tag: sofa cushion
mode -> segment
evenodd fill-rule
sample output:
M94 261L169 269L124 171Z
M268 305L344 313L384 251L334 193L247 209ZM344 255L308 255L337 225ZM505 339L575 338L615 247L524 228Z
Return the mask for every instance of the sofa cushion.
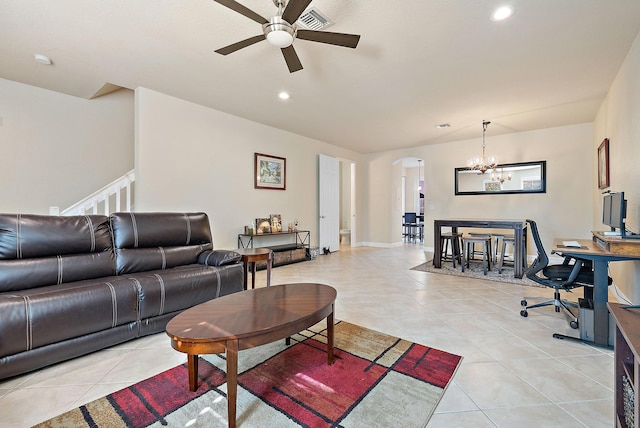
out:
M123 212L110 215L110 220L113 231L114 244L116 248L143 248L163 246L185 246L197 244L212 243L208 217L205 213L141 213Z
M0 260L23 259L70 254L93 253L111 250L112 240L107 217L100 215L70 216L64 217L27 214L0 214Z
M205 250L212 249L211 236L208 218L205 213L115 213L110 216L115 250L117 274L124 274L154 270L165 269L180 265L197 263L198 255Z
M119 275L172 268L178 266L192 264L196 262L199 254L207 248L210 248L210 245L201 245L178 247L158 247L154 248L120 249L116 249L116 268Z
M180 266L170 269L136 273L124 276L137 282L140 289L140 320L186 309L197 304L202 303L233 292L242 291L243 287L243 269L241 264L230 265L219 268L195 264L194 265Z
M0 313L2 317L0 324L0 357L26 351L57 342L137 321L137 312L139 291L137 283L131 279L118 277L108 277L101 279L96 279L0 294Z
M69 255L21 260L0 260L0 292L21 290L50 285L66 283L95 278L105 277L115 275L115 261L112 251L107 252L76 255Z
M201 253L198 258L198 263L211 266L220 266L237 263L242 260L242 256L238 253L231 250L208 250Z
M24 214L0 214L0 292L19 290L114 275L116 270L114 256L112 250L112 240L107 216L94 215L61 217Z

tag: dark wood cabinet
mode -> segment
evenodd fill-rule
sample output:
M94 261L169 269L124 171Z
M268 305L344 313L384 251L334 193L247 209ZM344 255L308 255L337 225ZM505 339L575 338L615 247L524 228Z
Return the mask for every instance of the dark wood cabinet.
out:
M615 419L616 427L627 428L638 427L640 422L638 396L640 373L640 308L624 308L622 304L612 303L607 303L615 323L615 340L614 344L615 364L614 374L615 378Z

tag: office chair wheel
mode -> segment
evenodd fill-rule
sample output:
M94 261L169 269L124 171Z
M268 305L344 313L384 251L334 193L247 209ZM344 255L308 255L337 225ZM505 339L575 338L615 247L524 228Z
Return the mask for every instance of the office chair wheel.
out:
M523 301L522 299L520 303L523 307L527 306L527 301L523 299Z
M521 313L520 314L521 316L526 318L527 316L528 318L528 312L527 310L523 310L519 312Z
M579 325L577 320L573 320L571 321L570 322L570 327L574 329L578 329Z

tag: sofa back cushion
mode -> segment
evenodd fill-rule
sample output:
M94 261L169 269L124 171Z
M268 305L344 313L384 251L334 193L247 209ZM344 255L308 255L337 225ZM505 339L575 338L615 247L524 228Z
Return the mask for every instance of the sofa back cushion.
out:
M72 216L52 216L28 214L0 214L0 292L33 288L107 276L115 274L115 261L112 249L112 239L107 216L98 215Z
M213 248L208 217L205 213L115 213L110 216L115 252L117 274L122 274L164 269L182 265L195 264L200 253Z

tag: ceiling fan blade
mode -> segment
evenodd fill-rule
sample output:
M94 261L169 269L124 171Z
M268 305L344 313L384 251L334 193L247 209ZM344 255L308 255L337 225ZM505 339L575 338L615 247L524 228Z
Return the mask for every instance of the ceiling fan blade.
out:
M245 47L246 47L266 39L264 35L259 35L250 38L227 46L219 49L214 52L218 53L222 55L227 55Z
M312 0L289 0L289 1L283 13L282 18L287 22L291 24L298 20L303 11L305 10Z
M281 50L290 72L291 73L298 71L303 69L302 65L296 52L292 45L281 49Z
M306 30L299 29L295 38L311 41L323 43L352 48L356 47L360 39L360 35L347 34L343 33L328 32L324 31Z
M264 24L269 22L268 20L250 9L239 3L234 0L214 0L214 1L235 11L261 24Z

